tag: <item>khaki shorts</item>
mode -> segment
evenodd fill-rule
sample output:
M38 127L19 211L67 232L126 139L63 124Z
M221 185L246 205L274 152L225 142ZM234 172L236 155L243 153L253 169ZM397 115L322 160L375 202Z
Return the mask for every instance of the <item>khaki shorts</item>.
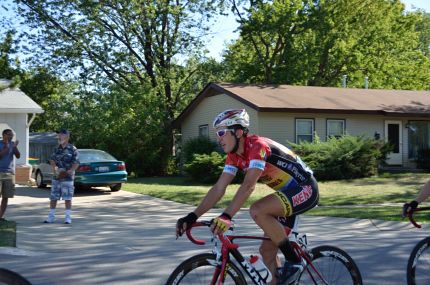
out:
M15 175L11 173L0 173L0 197L8 198L12 198L14 197L15 189Z

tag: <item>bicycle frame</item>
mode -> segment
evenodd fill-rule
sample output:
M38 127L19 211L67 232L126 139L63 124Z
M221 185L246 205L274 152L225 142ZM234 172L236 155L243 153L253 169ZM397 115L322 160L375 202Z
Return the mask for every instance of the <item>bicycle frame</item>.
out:
M232 242L237 239L260 240L270 240L270 238L262 236L241 235L225 234L218 234L215 238L221 242L221 249L219 250L215 241L215 245L214 254L216 254L216 260L218 261L212 280L210 284L213 285L217 284L220 285L224 284L225 275L227 263L231 254L254 283L258 285L266 285L264 280L257 271L253 270L252 266L243 256L238 250L239 244ZM307 242L306 235L300 235L292 229L286 228L286 233L291 237L290 241L298 256L304 259L307 264L306 269L314 283L317 284L317 280L321 280L324 284L328 284L312 263L312 258L307 248ZM204 245L205 241L196 239L192 236L191 231L194 227L208 226L209 227L211 223L208 221L200 221L193 224L191 228L186 231L186 235L190 241L198 245Z

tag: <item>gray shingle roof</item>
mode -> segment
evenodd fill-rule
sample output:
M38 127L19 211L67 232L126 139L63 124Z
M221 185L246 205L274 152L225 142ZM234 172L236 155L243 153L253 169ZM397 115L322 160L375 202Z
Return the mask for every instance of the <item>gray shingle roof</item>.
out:
M241 84L219 83L210 83L199 94L174 121L174 126L178 128L182 121L204 98L221 94L226 94L254 109L261 112L286 112L319 113L374 114L385 115L425 117L430 117L430 91L389 90L375 89L366 89L344 88L304 86L280 85L261 85Z

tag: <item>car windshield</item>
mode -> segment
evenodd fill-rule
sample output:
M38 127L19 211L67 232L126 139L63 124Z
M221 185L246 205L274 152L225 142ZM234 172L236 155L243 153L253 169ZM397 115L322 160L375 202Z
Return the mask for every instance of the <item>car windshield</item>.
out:
M81 163L84 162L107 161L106 160L112 161L113 160L117 160L116 158L109 154L103 151L99 150L79 150L79 159Z

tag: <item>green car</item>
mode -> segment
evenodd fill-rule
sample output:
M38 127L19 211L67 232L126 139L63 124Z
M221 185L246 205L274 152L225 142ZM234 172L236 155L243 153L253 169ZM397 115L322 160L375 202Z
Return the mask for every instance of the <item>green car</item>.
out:
M127 181L127 173L125 164L123 161L119 161L107 152L95 149L78 149L80 164L75 174L75 186L77 189L85 187L109 186L112 191L119 191L123 183ZM35 166L34 173L37 187L42 188L46 187L48 183L51 184L53 175L52 168L47 161Z

